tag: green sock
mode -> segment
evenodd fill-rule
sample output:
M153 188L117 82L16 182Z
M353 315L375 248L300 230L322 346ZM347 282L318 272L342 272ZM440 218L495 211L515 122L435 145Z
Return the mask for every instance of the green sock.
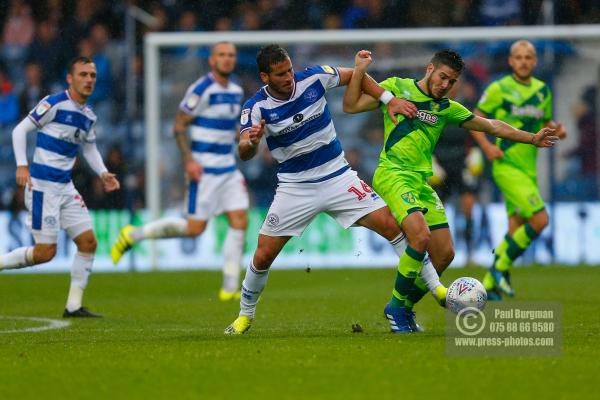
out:
M486 290L492 290L495 286L495 282L490 272L488 271L487 271L483 278L482 282Z
M393 308L400 308L402 307L411 309L414 304L413 300L419 297L415 294L417 286L416 286L415 282L419 276L425 254L417 251L408 246L406 250L401 256L391 301L390 303Z
M424 281L419 274L415 280L407 299L414 305L420 301L429 291Z
M508 271L516 259L525 252L534 239L538 237L538 233L527 223L517 228L517 229L512 236L506 235L504 239L496 249L496 256L494 266L498 271Z

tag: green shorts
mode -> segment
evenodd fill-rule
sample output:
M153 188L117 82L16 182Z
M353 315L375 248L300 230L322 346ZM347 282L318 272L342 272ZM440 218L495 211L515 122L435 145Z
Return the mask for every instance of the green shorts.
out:
M529 176L521 170L510 165L494 163L492 170L493 177L495 182L505 197L507 216L518 215L524 218L528 218L545 208L544 202L540 194L536 178Z
M373 187L390 209L397 222L401 225L405 217L415 211L421 211L424 215L430 230L433 230L448 227L448 222L443 204L437 194L427 182L427 177L426 173L383 167L380 166L376 169L373 180Z

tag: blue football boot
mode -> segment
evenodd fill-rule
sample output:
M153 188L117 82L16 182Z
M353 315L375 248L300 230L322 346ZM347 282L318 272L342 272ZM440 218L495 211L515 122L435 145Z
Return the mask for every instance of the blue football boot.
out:
M411 318L409 315L410 311L404 308L394 308L388 303L384 309L384 315L389 321L392 333L413 333L413 330L411 326ZM412 320L414 321L414 317Z

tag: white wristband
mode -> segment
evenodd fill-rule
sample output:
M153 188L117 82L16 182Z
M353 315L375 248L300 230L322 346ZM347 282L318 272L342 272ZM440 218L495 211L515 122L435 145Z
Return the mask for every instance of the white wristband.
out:
M379 99L382 103L386 105L395 97L390 91L386 90L385 90L379 98Z

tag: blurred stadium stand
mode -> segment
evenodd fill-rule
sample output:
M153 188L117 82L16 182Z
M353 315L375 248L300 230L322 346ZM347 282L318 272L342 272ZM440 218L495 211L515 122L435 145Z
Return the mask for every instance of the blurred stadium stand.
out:
M126 116L122 111L125 94L125 59L124 21L127 2L92 0L1 0L0 5L0 29L2 36L0 51L0 208L8 209L13 202L14 166L10 134L13 127L44 94L63 89L66 61L78 54L90 55L98 67L98 81L95 93L90 101L99 116L100 147L106 159L109 152L115 170L121 174L132 170L135 208L144 208L143 151L136 151L137 159L123 159L121 145L126 138ZM255 1L209 0L190 2L180 0L140 1L131 2L154 16L159 24L154 29L138 24L137 35L138 56L134 58L137 113L131 123L134 147L144 149L142 60L140 56L144 33L151 31L188 31L404 28L416 27L533 25L542 23L542 8L547 0L464 0L448 1L448 12L439 12L440 1L366 0L319 1L313 0L259 0ZM572 113L571 137L558 153L562 168L553 193L555 200L597 200L597 126L596 87L588 85L576 94L581 99L576 106L569 104L563 113ZM173 48L169 50L163 65L161 88L165 138L169 136L171 119L186 86L205 70L208 49ZM368 176L373 171L381 137L379 119L365 114L357 125L355 117L350 124L343 118L334 118L353 163ZM456 47L467 59L471 79L481 86L506 71L506 54L510 42L498 42L482 48L466 43ZM561 86L561 73L567 71L572 81L582 76L567 56L577 51L567 42L535 42L541 57L536 75L553 81L556 87ZM592 0L553 1L555 24L600 23L600 2ZM255 205L268 205L273 186L264 184L265 178L273 176L272 160L266 157L242 166L254 192ZM95 189L95 179L83 164L75 175L76 182L91 208L121 208L125 206L123 198L105 195ZM255 48L240 49L237 74L248 96L258 88L254 58ZM293 58L298 68L319 61L318 49L294 48ZM373 71L378 79L396 73L412 76L421 75L421 64L411 69ZM175 185L168 190L165 206L177 206L183 195L183 185ZM172 163L171 170L165 171L163 180L182 182L177 163ZM341 91L333 91L331 106L335 114L341 113ZM351 65L350 52L340 52L339 64ZM554 65L544 65L543 58L550 51L555 59ZM394 52L394 48L381 47L376 53ZM490 188L489 199L497 195ZM430 53L432 49L424 48L422 54Z

